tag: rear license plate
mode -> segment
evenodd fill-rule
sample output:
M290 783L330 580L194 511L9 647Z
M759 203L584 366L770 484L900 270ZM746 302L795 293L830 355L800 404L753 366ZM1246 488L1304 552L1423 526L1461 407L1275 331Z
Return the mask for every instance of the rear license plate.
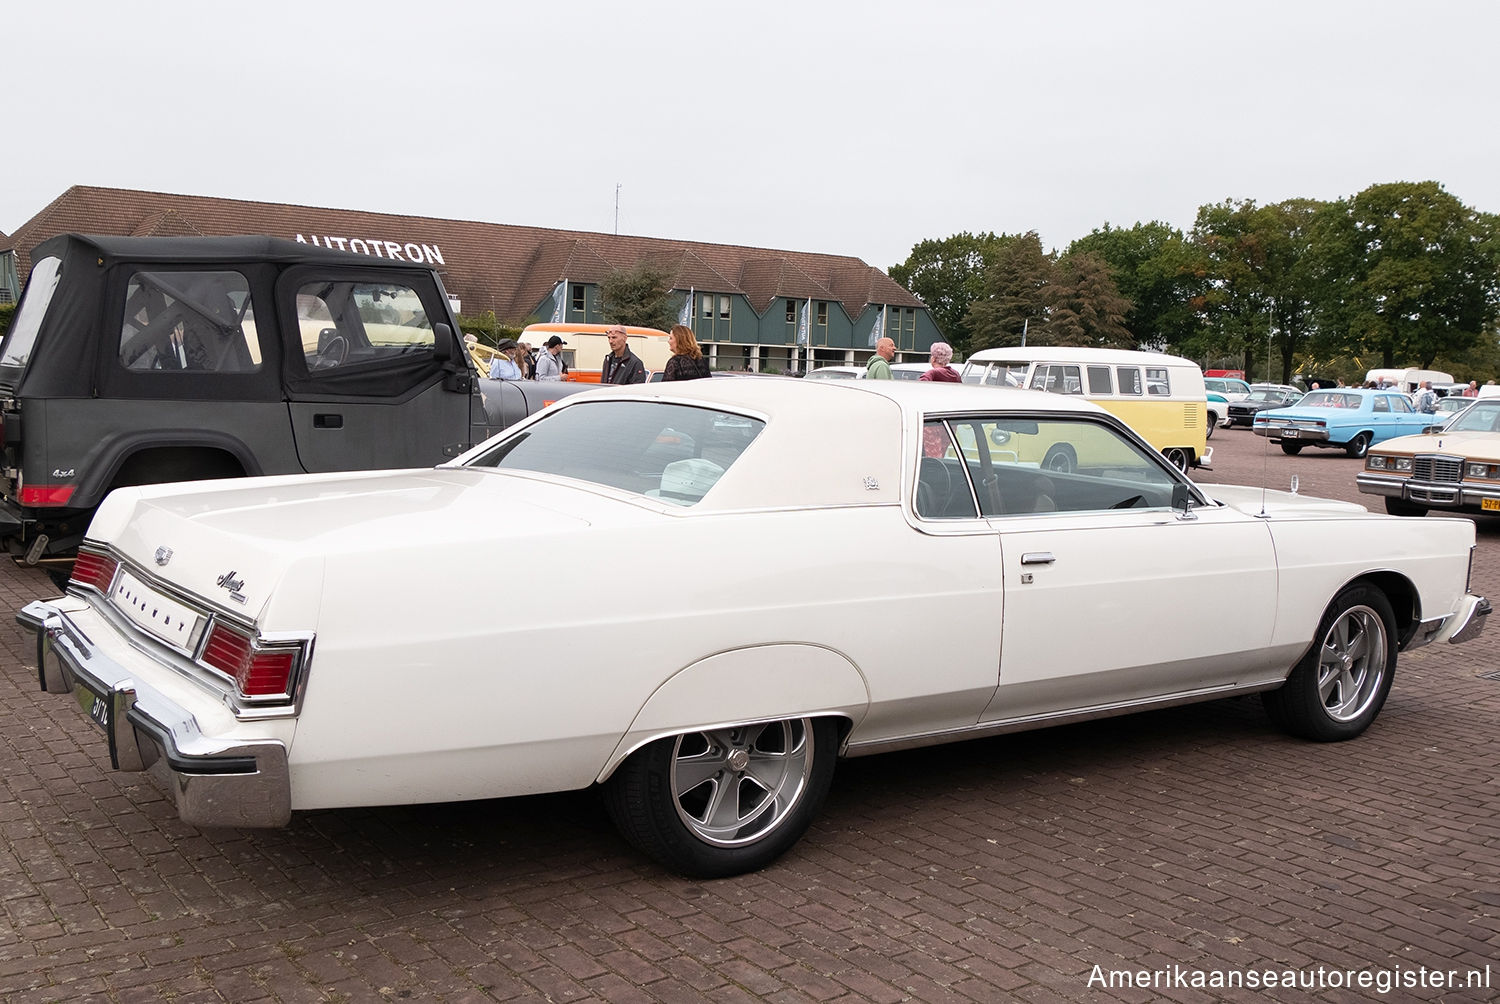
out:
M108 697L96 694L80 684L75 687L75 696L81 708L86 712L93 723L106 734L111 734L112 728L112 703Z
M1500 511L1500 500L1486 498L1481 500L1481 509L1491 511Z
M1300 430L1289 428L1281 430L1280 434L1282 438L1298 438L1300 435Z

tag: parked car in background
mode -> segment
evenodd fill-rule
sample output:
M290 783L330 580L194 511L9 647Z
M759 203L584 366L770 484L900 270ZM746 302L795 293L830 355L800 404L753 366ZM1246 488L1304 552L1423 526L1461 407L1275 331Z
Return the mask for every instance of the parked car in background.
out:
M1357 479L1360 492L1383 497L1387 512L1401 516L1421 516L1430 510L1500 513L1500 397L1485 399L1465 399L1471 406L1453 415L1440 430L1390 439L1371 450Z
M805 379L818 380L833 380L864 379L866 375L866 368L861 366L830 365L816 368L809 371L805 374Z
M616 825L642 852L690 876L723 876L763 867L798 841L829 792L837 759L1258 692L1278 725L1313 741L1350 740L1374 721L1388 695L1400 650L1476 637L1490 605L1467 589L1475 529L1471 520L1400 521L1342 503L1253 488L1195 485L1121 421L1080 397L899 381L713 380L608 388L570 397L454 462L430 469L127 488L112 493L94 520L65 596L26 605L18 619L35 634L42 688L69 697L117 770L156 773L185 822L205 827L284 826L295 810L500 797L599 786ZM497 555L526 582L526 604L496 607L494 567L474 555ZM1065 443L1080 462L1048 471L1034 460ZM111 800L122 834L138 833L124 795ZM912 624L948 624L937 636Z
M1228 418L1230 401L1222 394L1214 391L1206 391L1207 420L1205 430L1205 438L1211 438L1216 427L1228 425Z
M1253 418L1253 432L1279 442L1284 453L1296 454L1308 446L1342 448L1351 457L1362 458L1370 446L1398 436L1419 432L1431 424L1431 416L1415 411L1408 397L1396 390L1343 389L1311 391L1290 407L1262 411Z
M1252 389L1250 384L1242 379L1226 377L1204 377L1205 389L1223 394L1228 401L1244 400Z
M1436 410L1433 414L1434 424L1447 424L1452 418L1465 410L1476 401L1477 397L1448 396L1437 399Z
M429 267L266 237L94 237L67 233L41 243L9 334L0 346L0 409L5 471L0 487L0 545L18 561L46 566L63 580L97 504L114 488L148 483L433 464L454 456L579 387L489 380L474 369L438 273Z
M1239 401L1230 402L1228 409L1228 425L1252 427L1255 416L1263 411L1285 407L1299 401L1304 394L1298 388L1273 385L1271 386L1254 386L1247 397Z

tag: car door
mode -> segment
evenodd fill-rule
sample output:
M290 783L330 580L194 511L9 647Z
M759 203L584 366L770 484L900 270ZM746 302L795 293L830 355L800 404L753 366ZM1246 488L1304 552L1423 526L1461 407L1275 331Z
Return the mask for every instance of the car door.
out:
M287 336L285 350L289 410L299 459L307 472L430 466L456 455L470 439L470 382L450 378L465 365L453 349L438 296L440 291L418 271L408 275L321 268L295 268L277 282L278 307Z
M1233 508L1203 503L1203 497L1133 434L1103 417L1056 414L1025 418L980 416L949 420L949 430L966 457L981 511L997 535L1004 586L998 688L980 721L994 722L1148 702L1168 696L1206 693L1275 675L1267 652L1275 617L1277 581L1274 551L1266 523ZM1038 462L1065 443L1077 461L1070 469L1042 468ZM1185 513L1172 507L1174 491L1197 502Z

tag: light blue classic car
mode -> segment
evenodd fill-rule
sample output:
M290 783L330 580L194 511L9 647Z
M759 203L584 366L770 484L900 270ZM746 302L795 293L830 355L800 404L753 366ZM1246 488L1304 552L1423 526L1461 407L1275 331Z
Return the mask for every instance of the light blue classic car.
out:
M1398 391L1341 388L1309 392L1295 406L1259 412L1254 419L1254 433L1279 441L1284 453L1297 454L1307 445L1342 448L1350 457L1363 458L1371 445L1398 436L1416 434L1441 420L1437 416L1416 411L1407 397Z

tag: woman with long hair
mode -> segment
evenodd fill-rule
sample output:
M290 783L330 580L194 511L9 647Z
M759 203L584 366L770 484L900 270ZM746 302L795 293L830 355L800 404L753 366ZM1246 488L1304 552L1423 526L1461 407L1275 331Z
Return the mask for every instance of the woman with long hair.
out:
M669 349L673 354L666 364L663 373L663 381L668 381L706 378L712 375L708 362L701 350L691 329L685 325L677 324L669 332Z

